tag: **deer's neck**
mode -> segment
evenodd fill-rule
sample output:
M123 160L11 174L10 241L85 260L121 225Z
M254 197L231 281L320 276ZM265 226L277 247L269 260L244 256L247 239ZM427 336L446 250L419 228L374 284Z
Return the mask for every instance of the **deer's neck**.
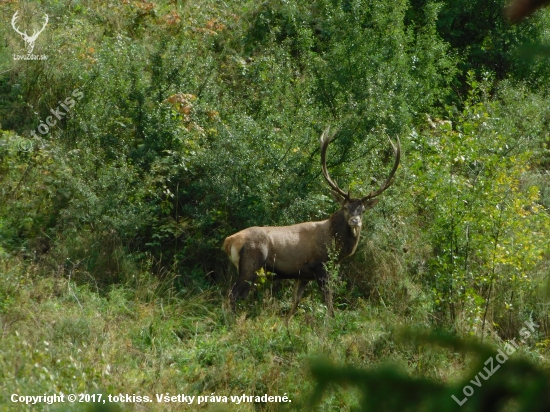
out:
M360 230L358 230L356 235L349 226L345 218L343 209L340 209L329 218L330 226L330 242L334 239L336 243L336 247L339 252L339 260L346 258L354 253L358 244L360 236Z

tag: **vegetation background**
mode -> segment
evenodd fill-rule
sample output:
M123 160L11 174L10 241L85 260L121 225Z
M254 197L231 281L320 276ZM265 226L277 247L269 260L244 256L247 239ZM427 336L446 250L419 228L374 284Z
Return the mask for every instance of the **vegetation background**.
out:
M228 395L287 395L293 403L203 404L189 409L271 410L548 410L549 319L546 293L550 259L550 185L549 12L542 10L520 24L510 25L502 15L503 0L378 0L182 1L9 0L0 2L0 206L0 410L82 410L83 405L12 404L10 394L64 393ZM328 318L317 289L309 287L294 319L286 324L292 286L260 280L255 295L242 304L234 317L224 303L235 272L220 249L225 237L250 225L282 225L327 218L336 208L321 177L318 138L327 124L340 129L329 153L329 167L335 180L355 193L366 193L386 176L393 158L387 137L401 139L403 158L394 184L366 217L359 249L353 257L329 268L334 276L336 317ZM504 343L521 339L519 351L460 408L450 395L463 399L462 389ZM37 40L34 53L48 56L42 61L13 60L13 54L24 54L24 42L9 24L16 10L22 16L18 23L30 33L47 13L50 21ZM117 404L114 410L183 410L181 403ZM57 108L67 114L52 127L39 127ZM519 333L527 320L540 325L529 337ZM72 97L73 107L59 109Z

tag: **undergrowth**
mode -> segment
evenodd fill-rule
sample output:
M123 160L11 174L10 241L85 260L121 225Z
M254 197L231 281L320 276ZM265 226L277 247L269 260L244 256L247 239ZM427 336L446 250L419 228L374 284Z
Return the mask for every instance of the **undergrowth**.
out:
M269 281L257 294L256 299L242 303L236 314L225 311L225 292L214 288L201 293L178 294L173 287L173 277L162 281L143 268L125 282L100 290L88 282L76 282L69 277L52 274L46 276L35 266L12 260L3 262L0 280L1 335L0 368L0 402L2 410L82 410L81 405L65 406L40 404L33 407L10 403L10 394L79 393L130 394L154 398L155 394L219 395L287 395L292 402L287 404L205 404L200 407L209 410L223 406L236 411L305 410L315 387L310 368L312 359L330 359L333 363L371 369L390 362L413 376L451 383L458 379L469 362L469 356L443 349L435 349L398 338L399 332L413 324L417 328L428 328L425 317L407 313L399 314L390 301L383 305L367 299L353 298L347 307L335 311L335 318L330 318L316 288L309 288L296 316L287 324L286 315L290 302L290 295L284 286L280 291L273 291ZM319 411L358 405L361 393L336 387L320 400ZM178 403L155 403L121 405L123 410L182 410ZM521 351L531 358L539 357L535 336ZM493 343L501 342L495 334Z

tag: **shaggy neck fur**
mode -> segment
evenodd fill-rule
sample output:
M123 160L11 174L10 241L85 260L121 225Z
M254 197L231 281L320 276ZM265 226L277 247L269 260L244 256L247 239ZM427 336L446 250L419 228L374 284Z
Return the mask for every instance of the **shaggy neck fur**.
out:
M360 236L360 226L356 237L345 218L343 209L340 209L329 218L331 230L331 239L336 239L336 246L339 251L339 261L353 254L357 246Z

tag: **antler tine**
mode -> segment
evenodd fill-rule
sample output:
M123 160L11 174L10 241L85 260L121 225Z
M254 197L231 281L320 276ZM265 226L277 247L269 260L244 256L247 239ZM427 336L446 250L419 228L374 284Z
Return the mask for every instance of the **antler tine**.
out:
M326 164L326 151L329 144L332 139L335 136L336 130L329 138L328 135L330 131L330 126L328 126L322 134L320 138L321 156L321 160L322 172L327 182L331 188L345 199L349 199L349 193L347 194L341 189L338 186L331 178L328 172Z
M41 30L39 31L42 32L48 23L49 22L49 18L47 14L45 14L45 21L43 26Z
M384 192L393 182L392 180L399 165L400 159L400 141L397 136L397 148L389 138L390 143L394 149L395 161L393 166L388 177L382 186L377 190L370 193L361 199L364 202L377 196Z
M27 36L26 31L24 33L19 30L16 26L16 22L19 17L18 12L19 11L16 11L13 16L11 21L13 29L19 34L22 36Z
M45 21L41 29L37 31L36 30L34 31L32 36L31 37L32 40L36 40L36 39L40 33L44 30L49 20L49 18L47 14L45 14Z

